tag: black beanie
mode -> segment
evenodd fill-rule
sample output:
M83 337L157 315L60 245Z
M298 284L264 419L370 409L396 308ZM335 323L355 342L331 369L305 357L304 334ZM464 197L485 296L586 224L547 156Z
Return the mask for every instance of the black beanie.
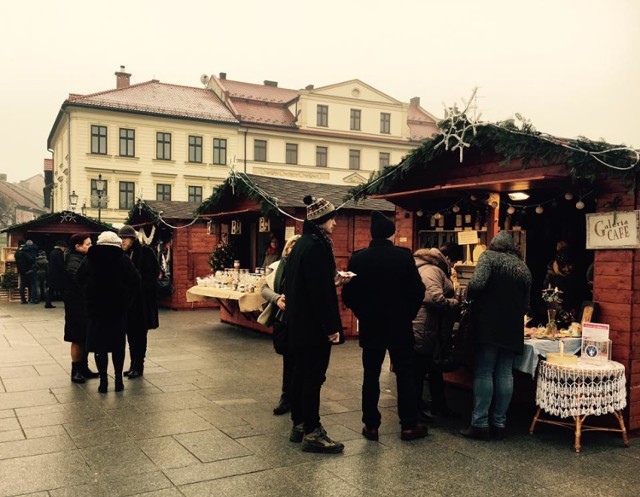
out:
M371 217L371 225L370 229L371 235L373 239L386 239L392 236L395 232L395 225L393 221L392 221L379 211L373 211Z

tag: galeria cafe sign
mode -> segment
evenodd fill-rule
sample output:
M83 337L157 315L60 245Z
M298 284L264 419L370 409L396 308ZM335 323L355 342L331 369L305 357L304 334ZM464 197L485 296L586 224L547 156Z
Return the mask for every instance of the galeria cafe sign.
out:
M640 211L619 211L603 213L598 213L586 214L586 249L627 249L640 248Z

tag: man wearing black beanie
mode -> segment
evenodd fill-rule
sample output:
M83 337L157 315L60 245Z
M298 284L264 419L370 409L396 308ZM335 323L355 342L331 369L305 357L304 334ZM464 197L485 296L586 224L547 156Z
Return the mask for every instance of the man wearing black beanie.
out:
M348 270L357 275L344 286L342 293L343 303L353 311L359 321L359 340L362 351L364 374L362 390L363 436L370 440L378 440L378 429L381 423L381 416L378 406L380 391L379 378L383 361L388 349L397 383L398 411L401 427L400 436L402 440L413 440L427 435L427 428L418 424L418 405L413 374L413 341L412 320L421 306L425 290L411 253L408 249L395 246L389 238L395 233L395 224L380 212L374 211L371 217L371 241L369 247L354 253L349 261Z

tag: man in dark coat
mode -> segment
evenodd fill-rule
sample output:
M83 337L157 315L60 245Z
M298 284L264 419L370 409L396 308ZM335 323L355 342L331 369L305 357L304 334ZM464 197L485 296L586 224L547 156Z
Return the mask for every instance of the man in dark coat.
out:
M26 259L28 265L25 273L29 287L29 301L33 304L38 304L40 300L39 293L40 295L37 273L34 266L38 253L38 246L31 240L27 240L23 248Z
M414 380L413 361L413 341L412 320L420 308L425 290L409 250L394 246L390 238L395 232L395 224L379 212L373 211L371 218L371 232L372 240L368 248L354 253L349 262L348 270L357 275L343 288L342 295L343 303L353 311L359 321L359 336L364 372L362 391L363 428L362 433L368 440L378 440L378 430L382 420L378 405L380 390L379 378L383 361L388 350L396 377L399 414L402 440L410 440L427 436L427 428L418 424L418 404Z
M490 419L495 438L503 438L505 433L506 416L513 390L513 369L514 355L522 353L524 344L523 325L523 318L529 307L531 280L531 273L525 263L521 260L511 235L505 231L501 231L492 240L488 250L482 254L467 288L467 299L473 302L472 318L475 346L474 391L474 407L470 426L460 433L466 437L486 440L490 438L489 417L489 410L493 400L493 412Z
M135 293L134 302L129 311L127 326L127 339L128 337L131 363L129 370L124 373L129 379L134 379L143 375L147 346L148 329L155 329L159 327L158 310L156 293L157 289L157 282L161 274L160 266L152 249L138 241L136 232L133 227L126 225L119 229L118 235L122 240L122 247L126 254L131 260L141 278L141 282Z
M333 343L339 343L343 330L339 312L336 285L344 282L340 277L336 278L336 266L333 251L333 243L329 237L335 226L335 207L325 199L308 196L303 199L307 207L307 218L304 222L302 235L288 257L285 290L287 312L286 316L290 335L290 345L295 358L292 413L302 413L302 423L294 418L290 441L302 442L302 450L312 452L339 453L344 449L344 445L329 438L321 424L319 415L320 393L328 366Z
M24 240L18 240L18 247L15 254L15 258L17 270L20 277L19 291L22 305L28 303L26 296L26 288L30 287L30 275L29 271L31 271L35 260L32 256L30 252L26 249Z
M49 255L49 262L47 279L49 287L50 297L51 300L60 300L64 292L64 287L66 279L65 274L65 255L67 247L67 243L59 239L55 244L54 248Z

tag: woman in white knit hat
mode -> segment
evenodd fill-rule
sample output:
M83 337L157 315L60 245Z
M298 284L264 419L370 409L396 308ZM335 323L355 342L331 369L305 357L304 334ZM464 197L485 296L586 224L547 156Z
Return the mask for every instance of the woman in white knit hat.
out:
M100 377L99 392L106 393L108 386L107 370L108 362L108 353L111 352L114 368L115 390L121 392L124 388L122 376L125 353L125 333L127 312L132 302L134 293L140 286L140 277L130 260L124 253L121 246L122 241L114 232L107 231L100 233L96 245L90 248L86 257L78 271L78 281L84 290L87 309L87 350L95 353L95 358Z

